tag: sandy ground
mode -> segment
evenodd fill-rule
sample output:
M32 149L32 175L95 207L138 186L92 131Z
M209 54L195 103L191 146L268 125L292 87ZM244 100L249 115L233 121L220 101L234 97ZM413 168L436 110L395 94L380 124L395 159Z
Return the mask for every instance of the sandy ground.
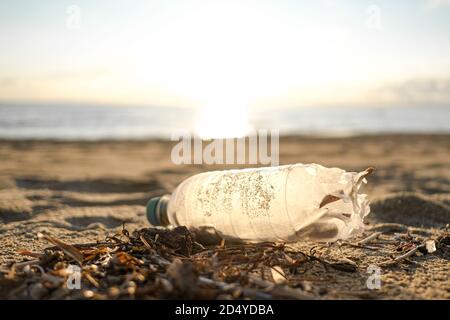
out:
M196 165L175 165L170 160L171 143L159 141L82 142L20 141L0 141L0 265L4 269L14 262L25 260L16 253L20 249L42 250L50 244L37 240L37 233L43 231L70 243L80 243L100 240L119 231L125 221L128 229L148 227L144 205L150 197L170 192L182 180L195 173L220 168L220 166ZM371 177L365 190L370 196L373 210L368 220L367 231L362 238L376 231L385 232L376 240L381 246L379 250L371 250L349 246L306 243L295 244L302 250L311 250L330 259L336 256L354 261L357 265L357 271L352 273L336 270L312 270L301 278L302 286L311 286L325 298L450 299L450 273L449 252L440 250L432 254L418 254L396 265L381 269L381 289L369 290L366 285L368 266L388 260L398 247L399 237L407 237L407 232L418 239L433 239L443 234L446 224L450 223L450 135L384 136L324 139L295 137L282 138L280 146L280 164L316 162L326 166L335 166L351 171L360 171L370 166L376 167L376 173Z

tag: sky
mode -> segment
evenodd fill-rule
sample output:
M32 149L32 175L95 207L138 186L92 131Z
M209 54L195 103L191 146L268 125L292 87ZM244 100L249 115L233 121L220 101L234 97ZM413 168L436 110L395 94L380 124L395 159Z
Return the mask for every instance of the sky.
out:
M272 0L234 1L147 0L121 1L1 0L0 8L0 101L9 101L84 103L197 107L213 113L228 108L293 108L323 106L363 106L397 107L437 105L450 106L450 0L348 1L331 0L315 1Z

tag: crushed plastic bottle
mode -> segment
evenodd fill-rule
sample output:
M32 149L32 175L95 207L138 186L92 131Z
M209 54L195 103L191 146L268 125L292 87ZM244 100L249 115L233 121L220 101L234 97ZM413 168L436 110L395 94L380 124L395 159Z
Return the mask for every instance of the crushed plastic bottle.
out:
M358 193L362 184L366 182L365 177L372 173L373 167L359 173L345 171L338 168L329 168L316 164L296 164L274 167L206 172L192 176L180 184L171 195L153 198L147 203L147 217L153 226L186 226L204 239L214 236L229 240L254 242L271 241L283 241L290 242L305 239L328 242L346 239L363 231L363 220L370 212L367 195Z

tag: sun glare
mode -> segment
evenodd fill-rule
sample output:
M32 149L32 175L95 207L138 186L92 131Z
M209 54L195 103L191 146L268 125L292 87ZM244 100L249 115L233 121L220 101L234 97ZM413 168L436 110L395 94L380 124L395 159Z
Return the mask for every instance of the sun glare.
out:
M220 5L205 5L199 10L192 8L184 8L163 17L161 21L154 21L155 27L148 35L147 41L141 43L142 47L135 51L137 55L135 61L139 63L138 80L145 87L157 86L163 92L171 92L175 96L185 98L199 108L196 127L197 134L205 138L225 138L245 135L249 128L247 108L254 108L261 101L276 101L278 97L288 97L293 92L298 95L300 91L303 103L316 100L322 95L327 84L337 81L343 81L339 77L350 72L341 70L347 63L335 63L348 56L341 51L349 47L345 41L345 35L333 30L324 29L294 21L284 14L268 12L262 8L239 6L227 2Z
M220 102L203 106L199 111L197 117L198 121L195 128L196 134L200 137L204 139L233 138L237 138L242 137L249 133L250 127L247 106L233 102L231 103Z

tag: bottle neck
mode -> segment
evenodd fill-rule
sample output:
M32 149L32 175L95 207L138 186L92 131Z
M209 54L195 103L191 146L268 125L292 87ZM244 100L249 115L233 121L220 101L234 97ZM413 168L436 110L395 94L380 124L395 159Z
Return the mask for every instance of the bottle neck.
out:
M163 226L167 226L171 224L168 218L168 213L167 211L168 207L168 203L170 199L170 195L165 195L160 198L156 207L156 217L159 222L159 225Z

